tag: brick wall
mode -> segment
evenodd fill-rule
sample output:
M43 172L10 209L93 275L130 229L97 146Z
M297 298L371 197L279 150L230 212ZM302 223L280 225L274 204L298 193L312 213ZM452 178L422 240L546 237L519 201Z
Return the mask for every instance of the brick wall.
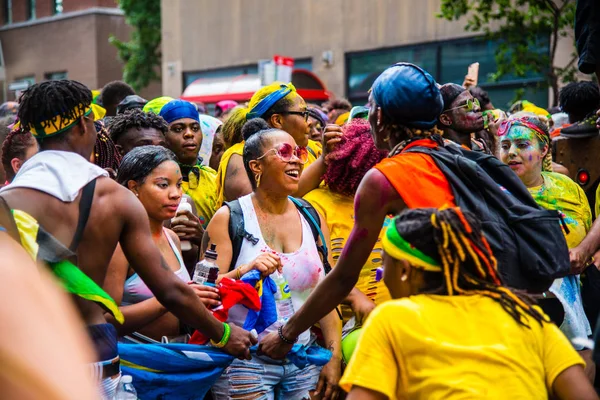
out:
M105 7L116 8L117 6L116 0L63 0L63 12L68 12L82 10L93 7Z

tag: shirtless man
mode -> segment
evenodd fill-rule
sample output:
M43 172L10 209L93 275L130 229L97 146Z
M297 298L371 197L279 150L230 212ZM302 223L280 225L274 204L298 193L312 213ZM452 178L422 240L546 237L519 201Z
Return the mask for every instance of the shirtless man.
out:
M147 214L142 205L130 191L107 178L105 172L87 161L94 147L96 136L91 90L76 81L61 80L44 82L34 85L25 91L20 101L19 119L23 127L29 128L40 144L40 152L26 163L10 187L4 188L0 194L11 209L22 211L14 214L32 217L40 227L36 237L39 243L41 228L67 247L76 235L80 212L81 189L92 181L96 183L88 219L72 260L97 286L102 286L109 262L118 243L122 246L124 252L131 265L165 307L183 321L206 335L219 345L226 343L223 349L234 356L250 358L249 347L256 342L250 333L233 325L229 327L213 318L192 289L172 273L152 241ZM73 296L74 301L94 340L101 367L119 375L118 356L109 359L102 355L107 346L116 353L116 332L106 324L103 308L94 302ZM114 386L115 375L102 374L103 384L112 377ZM43 258L40 250L36 258ZM20 241L27 247L24 239Z

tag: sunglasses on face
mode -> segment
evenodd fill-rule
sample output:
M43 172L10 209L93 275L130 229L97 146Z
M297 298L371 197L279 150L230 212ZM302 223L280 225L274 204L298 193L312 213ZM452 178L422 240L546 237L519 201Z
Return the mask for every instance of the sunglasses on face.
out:
M263 158L271 152L275 152L276 155L283 161L287 163L291 161L293 156L297 157L301 164L305 164L308 160L308 151L306 147L300 147L298 146L294 147L288 143L284 143L266 151L262 156L261 156L256 159L259 160Z
M303 116L305 122L308 121L309 113L308 109L304 111L283 111L278 113L278 114L287 115L296 115Z
M472 111L476 106L479 110L481 108L480 105L479 100L475 98L476 99L468 99L466 103L460 106L446 110L443 112L451 111L462 108L466 108L468 112Z

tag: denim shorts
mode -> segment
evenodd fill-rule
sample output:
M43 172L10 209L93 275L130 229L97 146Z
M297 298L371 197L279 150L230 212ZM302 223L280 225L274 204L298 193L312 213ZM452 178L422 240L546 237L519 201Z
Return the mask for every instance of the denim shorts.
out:
M273 360L263 356L253 356L252 360L234 360L212 387L212 393L215 400L228 399L264 399L268 400L283 399L297 400L310 399L309 393L316 388L322 366L309 365L302 369L287 361L281 361Z

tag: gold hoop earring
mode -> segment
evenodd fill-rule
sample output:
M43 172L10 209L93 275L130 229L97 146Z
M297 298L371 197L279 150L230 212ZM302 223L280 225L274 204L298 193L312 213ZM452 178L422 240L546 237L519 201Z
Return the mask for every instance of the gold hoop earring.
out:
M260 185L261 174L257 174L255 175L256 187L258 188Z
M386 143L389 142L390 139L388 135L387 137L384 138L383 141L384 142Z

